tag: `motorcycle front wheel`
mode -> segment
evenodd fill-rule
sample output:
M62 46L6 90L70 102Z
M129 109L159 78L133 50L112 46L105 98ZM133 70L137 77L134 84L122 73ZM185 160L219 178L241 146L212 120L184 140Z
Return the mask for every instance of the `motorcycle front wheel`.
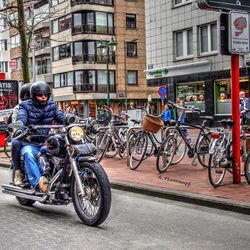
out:
M80 164L79 172L80 178L84 192L83 197L80 193L78 188L74 177L73 176L71 186L72 198L74 207L77 214L84 224L91 226L97 226L101 224L105 221L108 216L110 210L111 204L111 190L109 181L107 176L104 170L101 165L95 162L90 163L86 162Z

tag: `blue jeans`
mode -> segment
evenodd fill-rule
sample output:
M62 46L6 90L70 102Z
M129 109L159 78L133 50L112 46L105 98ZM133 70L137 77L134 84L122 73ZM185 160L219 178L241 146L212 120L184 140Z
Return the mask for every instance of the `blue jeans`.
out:
M27 145L22 148L22 154L24 158L24 162L26 173L28 179L30 184L31 184L32 188L36 188L40 179L43 173L42 169L39 166L38 161L35 157L40 150L41 146L40 146Z

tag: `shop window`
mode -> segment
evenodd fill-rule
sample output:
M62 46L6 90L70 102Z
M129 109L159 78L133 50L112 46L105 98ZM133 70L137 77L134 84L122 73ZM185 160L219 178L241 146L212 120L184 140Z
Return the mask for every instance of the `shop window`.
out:
M126 14L126 28L133 29L137 28L136 27L136 15L134 14Z
M215 98L216 114L224 115L228 115L231 114L231 93L230 80L228 79L224 80L216 80L215 83Z
M175 41L175 58L177 59L188 57L193 55L193 33L192 29L188 29L188 30L177 31L174 33Z
M178 97L182 99L186 105L193 106L200 109L201 111L205 111L205 101L204 97L205 93L205 83L203 82L197 82L193 83L178 83L176 86L176 97Z

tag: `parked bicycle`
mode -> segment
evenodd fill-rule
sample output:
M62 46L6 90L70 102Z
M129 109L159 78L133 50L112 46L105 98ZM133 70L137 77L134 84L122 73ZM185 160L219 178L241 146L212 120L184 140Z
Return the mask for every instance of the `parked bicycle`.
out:
M98 162L100 162L103 158L105 156L108 158L112 158L116 156L118 153L121 158L125 158L126 156L126 131L128 127L126 122L122 121L122 117L119 115L114 114L112 110L108 107L104 107L111 113L111 120L108 126L98 128L98 133L96 136L97 158Z
M199 117L203 119L202 125L195 125L187 123L181 125L182 117L188 112L195 112L200 114L200 110L193 107L182 107L174 103L169 101L170 106L171 105L179 111L179 117L177 121L178 122L172 121L172 126L168 127L165 133L167 135L160 148L156 163L158 172L162 173L166 171L170 165L174 165L180 162L184 157L188 148L188 157L193 158L192 165L197 165L197 159L203 167L208 167L208 160L210 140L210 131L208 127L206 127L206 123L214 119L213 117L207 116ZM188 127L189 128L199 129L199 133L194 145L192 144L191 139L187 131Z
M218 121L225 127L218 130L211 134L212 141L211 143L211 147L209 151L210 156L209 161L209 165L208 172L209 180L212 186L216 187L220 186L225 176L226 172L233 174L233 169L234 163L232 153L232 145L231 130L234 124L234 121L230 119ZM250 152L247 154L245 147L241 147L241 156L244 160L246 153L247 156L245 162L243 171L240 175L245 177L250 186ZM245 145L247 140L250 136L250 135L246 134L245 130L241 128L241 133L240 137L242 142L241 145ZM250 111L245 109L243 114Z
M128 148L129 166L131 170L134 170L138 168L142 162L144 160L149 157L153 155L157 157L160 146L162 142L162 141L157 138L156 133L162 128L164 124L163 124L162 120L155 116L151 115L149 115L145 109L146 108L140 108L144 110L146 114L143 121L142 125L142 129L141 129L130 135L129 139Z

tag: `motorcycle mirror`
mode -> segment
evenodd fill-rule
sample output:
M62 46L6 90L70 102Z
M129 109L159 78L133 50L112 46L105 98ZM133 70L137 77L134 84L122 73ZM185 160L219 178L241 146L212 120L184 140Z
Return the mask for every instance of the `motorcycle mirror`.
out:
M23 127L23 123L21 121L17 121L17 122L12 123L8 125L8 128L14 129L18 129Z
M76 116L71 114L69 114L66 116L66 120L68 124L72 124L76 122Z

